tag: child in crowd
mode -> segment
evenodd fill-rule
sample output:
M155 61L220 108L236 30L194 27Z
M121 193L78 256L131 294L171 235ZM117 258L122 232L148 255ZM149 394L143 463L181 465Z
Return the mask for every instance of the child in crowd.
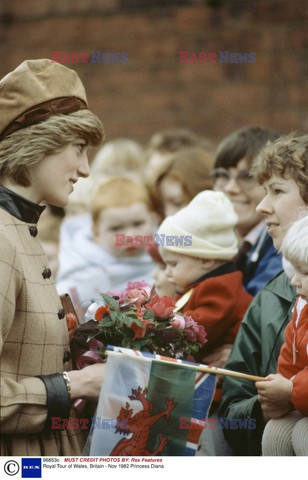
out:
M148 143L146 154L147 160L147 164L146 177L151 179L153 173L159 169L165 164L166 156L186 148L200 145L202 139L189 129L185 128L171 128L153 134Z
M271 409L268 413L268 418L274 419L268 422L263 433L262 446L262 455L308 455L308 214L291 226L282 244L282 251L284 256L292 265L295 272L291 282L296 289L298 294L291 321L285 329L285 342L282 346L278 360L277 374L268 376L266 381L256 382L260 400ZM273 400L278 400L284 396L290 399L292 412L286 415L284 410L280 413L279 408L272 410L271 405ZM266 411L264 407L263 412L265 417Z
M69 242L67 236L64 244L60 245L59 272L57 282L58 293L70 293L76 308L80 314L80 304L83 312L91 302L101 298L100 293L110 290L124 290L128 281L136 281L140 280L151 281L153 268L153 262L145 250L145 241L136 246L127 240L126 236L135 238L138 234L144 237L153 235L153 227L150 198L146 188L140 183L135 180L123 177L110 179L99 184L93 196L90 208L91 212L90 221L85 217L83 228L75 230Z
M212 189L213 181L211 176L211 172L213 165L213 153L211 149L199 146L192 146L194 147L182 148L181 150L165 156L165 163L155 170L147 182L150 191L154 206L158 214L163 218L172 214L184 207L199 193L204 190Z
M152 258L154 262L156 267L153 273L153 276L156 293L160 296L168 296L173 297L175 294L175 286L169 282L166 273L166 265L163 260L159 252L158 246L154 243L146 247L147 251Z
M180 311L191 317L206 329L208 342L195 359L208 363L209 355L215 355L215 351L228 347L228 351L234 342L243 317L252 299L251 295L244 290L242 284L242 273L236 270L232 261L238 250L238 241L234 230L237 220L232 204L222 192L205 191L198 194L187 206L172 216L166 218L159 228L158 235L166 234L166 243L160 250L161 255L167 266L166 275L175 286L177 291L177 304L176 311ZM222 455L229 454L228 448L220 440L223 434L219 429L215 429L215 440L213 436L213 430L206 429L201 433L199 455L216 455L216 451L214 445L222 443L223 447ZM217 409L220 402L221 394L222 378L219 378L211 409L211 417L217 421ZM174 244L176 244L176 238L191 235L191 246L168 246L167 236L175 237Z
M222 192L205 191L198 194L186 207L164 220L159 229L160 241L164 241L164 245L159 247L160 254L167 267L167 276L170 282L175 285L177 294L177 311L181 311L190 316L198 323L203 325L207 333L208 341L201 355L227 343L233 343L245 312L252 298L242 287L242 274L236 270L231 260L238 251L237 240L234 230L237 218L231 203ZM181 239L186 236L191 237L191 245L185 246L179 246Z
M282 270L281 257L274 248L272 240L267 231L268 229L260 213L256 211L256 207L264 196L264 192L250 173L251 166L260 151L268 141L272 141L278 138L278 134L274 131L258 127L247 127L234 132L222 141L218 147L215 157L215 167L212 173L214 178L214 190L223 191L231 201L238 216L236 228L240 241L240 249L236 264L237 268L243 273L243 284L248 292L254 295L276 274Z
M128 176L137 180L142 181L146 162L145 153L140 144L132 140L123 138L118 138L120 139L111 140L105 143L101 149L97 153L92 163L91 168L90 176L94 182L103 177Z

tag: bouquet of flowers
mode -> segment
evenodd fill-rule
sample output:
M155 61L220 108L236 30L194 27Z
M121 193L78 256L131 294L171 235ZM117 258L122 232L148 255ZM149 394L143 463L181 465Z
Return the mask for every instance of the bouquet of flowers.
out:
M173 299L166 296L160 297L156 294L155 289L150 287L146 282L129 282L124 292L108 292L108 294L102 294L102 300L94 303L90 306L86 314L86 322L75 329L71 327L70 332L72 353L76 360L74 365L79 369L87 364L101 361L104 357L106 346L111 345L119 346L136 350L141 350L175 358L188 358L197 353L206 342L206 333L203 326L198 325L192 318L182 314L174 313L175 303Z

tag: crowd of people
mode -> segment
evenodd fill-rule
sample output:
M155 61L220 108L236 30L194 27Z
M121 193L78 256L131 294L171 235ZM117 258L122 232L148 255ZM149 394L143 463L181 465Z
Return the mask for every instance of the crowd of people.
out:
M183 127L154 133L144 147L131 139L105 140L102 122L89 110L84 86L74 71L51 60L27 60L0 81L0 324L1 380L1 455L81 455L86 439L83 430L52 430L51 417L73 418L79 415L72 403L77 398L97 401L104 374L105 364L95 364L80 370L72 369L66 313L59 296L69 293L80 321L91 303L100 299L103 292L124 290L129 281L144 281L154 286L158 294L172 297L176 302L176 311L190 316L207 331L207 342L195 358L198 362L266 378L258 382L231 376L219 378L211 409L211 418L256 419L256 429L203 430L198 455L308 455L308 135L303 132L284 134L263 127L245 127L232 133L217 145ZM155 238L177 238L180 242L157 244ZM88 147L98 147L92 162L88 160Z

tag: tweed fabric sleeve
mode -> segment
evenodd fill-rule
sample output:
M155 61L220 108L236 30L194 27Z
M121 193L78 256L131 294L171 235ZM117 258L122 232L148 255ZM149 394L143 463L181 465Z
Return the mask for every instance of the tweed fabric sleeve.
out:
M11 433L32 433L41 431L44 427L47 416L46 404L47 400L46 391L44 384L40 379L31 377L27 378L22 378L17 381L11 373L7 371L7 376L2 374L1 379L1 410L0 414L2 434ZM16 248L10 244L6 237L0 230L0 276L1 280L0 285L0 355L1 355L4 343L12 325L15 315L15 310L16 300L21 290L24 279ZM18 420L21 415L28 417L32 421L26 422L19 422Z

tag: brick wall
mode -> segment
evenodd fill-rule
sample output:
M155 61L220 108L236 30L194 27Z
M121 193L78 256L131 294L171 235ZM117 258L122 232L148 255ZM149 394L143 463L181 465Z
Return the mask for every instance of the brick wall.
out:
M52 51L81 52L128 52L128 63L75 63L70 65L76 69L86 86L90 105L103 121L109 138L129 137L145 142L157 130L177 126L187 126L217 142L234 129L250 124L272 127L284 132L308 126L304 100L307 93L307 3L303 0L236 1L202 0L181 1L143 0L31 0L24 2L11 0L0 4L0 77L4 75L26 58L51 58ZM219 63L179 63L179 50L194 52L256 52L256 62L243 64Z

